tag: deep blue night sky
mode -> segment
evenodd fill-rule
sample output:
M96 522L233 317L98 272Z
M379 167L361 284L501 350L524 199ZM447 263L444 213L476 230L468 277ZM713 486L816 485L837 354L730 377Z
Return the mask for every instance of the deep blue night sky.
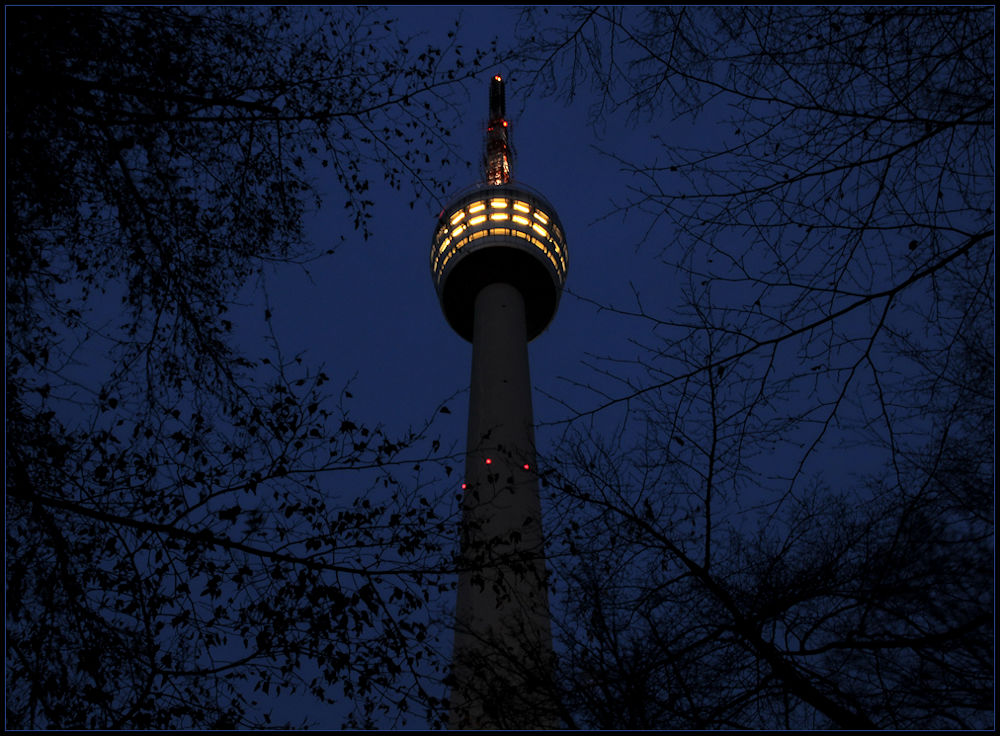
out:
M449 329L438 306L428 267L430 239L442 201L421 200L410 210L407 193L379 192L375 181L377 210L370 240L348 237L333 255L308 266L308 271L284 267L268 279L277 333L287 354L304 350L312 362L324 363L330 376L343 381L353 377L351 406L364 419L376 418L392 429L419 423L445 399L459 391L438 429L445 437L463 442L471 347ZM525 99L522 81L502 67L484 69L481 84L471 89L461 113L466 123L452 134L466 161L457 161L449 173L455 193L478 180L490 74L502 73L507 80L508 112L513 128L515 180L539 190L554 204L566 228L570 251L568 284L554 322L530 345L536 420L542 424L567 418L567 410L546 397L554 396L588 409L597 403L572 390L568 381L587 382L592 377L581 361L588 355L620 355L629 348L621 319L599 311L574 295L603 304L635 306L630 283L642 291L648 309L671 299L670 275L651 267L664 235L657 232L656 248L638 250L646 223L613 217L602 219L629 182L617 162L600 151L639 161L650 156L652 134L666 131L649 127L631 127L612 119L598 138L588 121L587 99L581 98L572 106L547 98ZM313 218L311 232L319 247L327 247L328 233L344 231L333 180L323 187L332 192L329 206ZM463 30L511 27L517 9L486 8L463 11ZM451 26L453 9L398 9L428 27L426 39L432 41ZM686 122L671 127L670 136L693 135L693 128ZM543 454L546 440L544 433L538 440ZM474 39L484 43L486 36L476 32ZM509 33L500 43L511 43Z

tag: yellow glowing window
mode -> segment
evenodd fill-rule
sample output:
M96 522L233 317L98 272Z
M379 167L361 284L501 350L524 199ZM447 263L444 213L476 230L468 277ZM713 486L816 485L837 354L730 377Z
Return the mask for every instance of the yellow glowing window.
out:
M510 217L507 213L503 212L499 212L497 213L493 213L490 215L490 219L496 221L506 220Z
M532 223L532 229L539 234L544 237L548 237L548 234L546 230L537 224ZM536 214L537 217L537 213Z
M533 216L543 224L548 224L548 218L545 214L538 210L533 211Z
M519 201L514 201L513 206L514 209L520 212L526 213L530 212L530 207L526 203Z
M461 233L467 227L465 224L461 224L452 230L451 235L453 237L455 237Z
M439 247L439 252L443 252L449 245L452 241L451 237L447 238L443 241L442 242Z
M515 215L511 218L514 222L522 225L529 225L529 219L519 215Z
M485 236L489 234L487 231L480 231L470 235L466 240L474 240Z
M496 209L503 209L507 208L508 204L507 200L501 199L493 199L490 203L491 208Z
M487 205L483 202L478 202L468 207L470 213L475 213L483 210Z
M454 225L461 221L464 217L466 213L462 210L460 210L451 217L450 222L451 225Z
M486 215L481 215L474 217L469 220L469 225L472 226L478 225L486 220ZM485 207L483 204L480 208L481 209Z

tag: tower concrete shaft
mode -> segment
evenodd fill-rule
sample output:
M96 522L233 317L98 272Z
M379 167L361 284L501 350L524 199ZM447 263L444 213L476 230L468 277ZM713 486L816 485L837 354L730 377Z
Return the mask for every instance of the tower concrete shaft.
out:
M552 650L534 440L524 298L516 287L499 281L483 288L476 297L463 523L462 553L465 569L459 573L454 659L455 686L452 697L452 725L458 727L499 728L535 728L551 723L547 695L552 663Z

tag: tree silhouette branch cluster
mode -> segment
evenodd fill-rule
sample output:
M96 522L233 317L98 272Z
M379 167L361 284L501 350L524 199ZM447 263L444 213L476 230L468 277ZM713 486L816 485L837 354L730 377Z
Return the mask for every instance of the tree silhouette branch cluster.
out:
M538 89L569 98L594 93L594 122L622 113L637 122L663 125L654 162L617 159L634 181L612 214L644 225L645 241L667 268L664 293L636 293L635 306L601 305L642 329L637 359L608 356L593 380L593 402L573 404L550 503L561 524L550 549L561 592L562 673L555 686L568 724L604 728L977 728L993 723L993 479L994 61L992 8L671 8L566 10L557 20L537 10L522 16L523 63ZM697 116L713 124L685 136L685 125ZM622 417L609 431L606 417L618 408Z
M344 202L345 230L366 238L372 212L371 177L423 197L440 195L443 185L433 174L450 155L448 102L479 69L482 57L463 58L460 48L419 47L380 12L362 8L320 9L144 8L16 8L8 11L7 220L6 278L7 604L6 724L15 728L217 728L265 724L257 700L292 690L312 693L325 702L353 699L362 724L378 713L402 714L416 698L433 711L437 704L422 684L436 665L429 602L451 560L452 544L429 487L452 470L425 426L397 436L351 415L349 391L329 392L329 376L280 351L276 340L247 355L236 338L248 289L268 267L317 257L303 232L303 216L320 203L317 171L329 172Z

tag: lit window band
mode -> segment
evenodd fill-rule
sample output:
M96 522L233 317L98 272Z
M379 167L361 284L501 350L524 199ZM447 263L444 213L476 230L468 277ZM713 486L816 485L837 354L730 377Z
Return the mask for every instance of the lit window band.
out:
M563 275L565 267L562 263L561 258L557 260L556 256L539 240L520 231L506 228L492 228L494 229L481 230L473 233L460 241L444 255L440 263L436 266L435 270L439 271L443 269L454 255L463 247L473 241L489 235L496 235L501 236L506 235L525 240L531 243L544 253L558 273Z
M439 242L434 260L433 269L439 275L457 251L470 243L488 235L513 237L527 242L540 250L552 264L561 280L565 276L566 266L563 247L562 233L545 212L523 201L499 198L471 202L453 213L447 221L452 225L458 225L449 232L447 226L441 227L436 238ZM509 208L517 212L531 215L537 223L520 215L494 211ZM513 227L494 227L491 223L510 219ZM549 225L551 232L538 224ZM471 215L466 223L461 222L467 215ZM487 215L487 206L493 211ZM534 237L532 231L543 238ZM457 239L464 232L466 237Z

